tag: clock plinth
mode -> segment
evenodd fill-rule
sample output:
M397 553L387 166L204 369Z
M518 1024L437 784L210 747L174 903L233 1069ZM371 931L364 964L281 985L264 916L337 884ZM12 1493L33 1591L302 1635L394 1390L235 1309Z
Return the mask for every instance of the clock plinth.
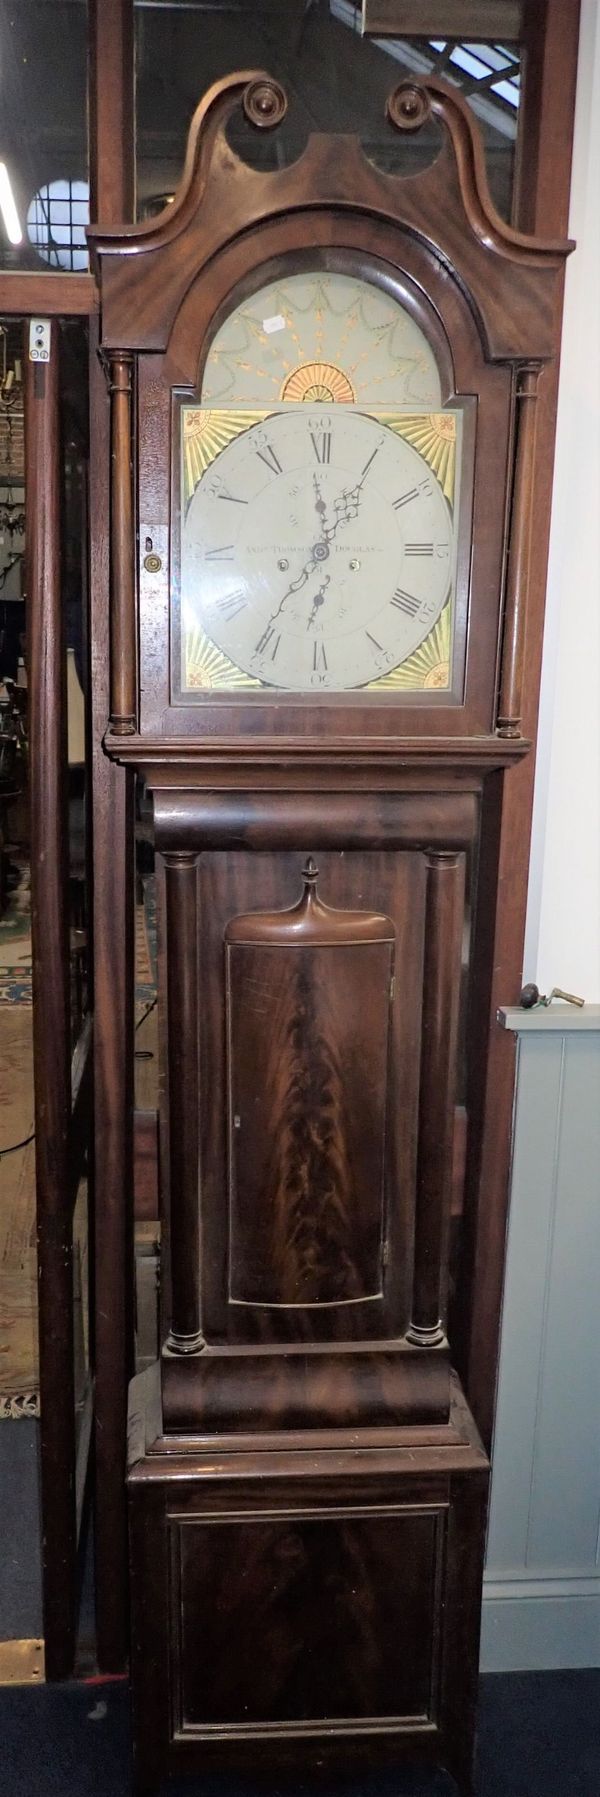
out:
M341 1762L355 1769L405 1759L448 1766L464 1797L471 1797L472 1740L477 1694L477 1642L488 1478L488 1462L458 1390L446 1425L247 1433L217 1436L161 1434L160 1394L155 1372L136 1377L131 1386L128 1483L134 1592L132 1651L137 1791L150 1792L169 1771L202 1775L210 1768L274 1771L301 1765L306 1775Z
M445 135L442 155L409 181L377 170L353 138L313 138L298 163L268 174L244 165L226 135L237 107L260 128L275 130L286 108L279 87L257 71L219 83L197 111L183 185L161 218L113 239L93 230L102 283L103 345L120 375L113 383L113 724L106 751L137 769L152 793L160 909L161 1205L165 1244L160 1365L132 1385L129 1471L134 1699L139 1790L165 1775L217 1765L310 1767L343 1756L440 1759L470 1792L488 1463L456 1372L470 1327L480 1172L498 844L505 783L529 746L520 733L538 369L553 352L552 322L566 246L521 238L495 215L485 184L474 123L455 93L434 80L397 90L388 115L395 128L416 131L433 112ZM132 390L136 403L138 585L133 583Z

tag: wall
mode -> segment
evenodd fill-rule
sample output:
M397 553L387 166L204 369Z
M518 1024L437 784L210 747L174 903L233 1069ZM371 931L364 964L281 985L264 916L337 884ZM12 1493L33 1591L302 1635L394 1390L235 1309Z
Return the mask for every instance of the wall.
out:
M506 1026L516 1031L519 1045L511 1204L489 1532L484 1592L481 1665L486 1672L600 1666L600 1339L598 1299L600 1277L600 1005L579 1010L565 1005L538 1012L506 1012Z
M582 0L582 13L570 224L578 249L568 262L524 974L546 992L556 983L583 996L595 1010L509 1014L519 1039L511 1202L482 1637L482 1667L486 1672L600 1665L600 1343L597 1294L600 1283L600 659L600 10L597 0Z
M595 1003L600 999L600 322L600 8L597 0L583 0L574 149L570 231L579 246L567 265L567 276L539 736L524 978L535 979L544 992L557 983Z

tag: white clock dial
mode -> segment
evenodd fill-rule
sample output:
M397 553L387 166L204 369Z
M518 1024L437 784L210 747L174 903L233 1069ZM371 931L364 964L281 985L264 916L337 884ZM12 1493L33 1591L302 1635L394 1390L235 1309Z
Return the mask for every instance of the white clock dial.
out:
M236 668L267 685L290 691L347 690L364 686L397 666L421 644L438 618L449 593L453 563L452 518L439 484L419 453L389 427L349 406L315 410L306 405L276 413L236 438L204 473L189 504L182 535L181 598L184 633L200 627Z

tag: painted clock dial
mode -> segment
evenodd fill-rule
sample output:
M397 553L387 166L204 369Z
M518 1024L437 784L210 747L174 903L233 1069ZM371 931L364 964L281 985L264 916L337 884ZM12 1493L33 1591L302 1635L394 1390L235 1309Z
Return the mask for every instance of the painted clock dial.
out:
M179 536L175 551L177 623L173 638L174 696L201 701L204 691L277 689L289 693L409 690L448 686L452 646L457 496L460 466L460 412L441 409L440 380L432 349L417 323L388 291L350 275L299 274L264 288L229 315L214 338L206 360L199 402L181 404Z
M307 406L274 413L233 440L199 484L189 506L183 537L182 591L199 595L201 624L209 637L235 665L264 683L288 690L349 689L364 685L404 660L427 635L447 600L451 570L452 520L445 496L416 450L378 420L349 408L316 411Z
M431 347L412 315L383 287L344 273L299 273L265 287L230 314L216 334L205 362L201 396L205 407L252 406L267 409L281 401L356 405L376 408L419 407L439 409L441 402L439 373Z

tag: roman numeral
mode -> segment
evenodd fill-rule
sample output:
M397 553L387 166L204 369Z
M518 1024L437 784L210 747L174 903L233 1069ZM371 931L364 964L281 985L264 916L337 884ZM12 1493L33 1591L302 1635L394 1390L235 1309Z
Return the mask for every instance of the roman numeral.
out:
M390 602L394 606L400 609L408 615L414 617L418 611L421 603L420 599L406 592L399 588L395 592Z
M256 453L269 469L273 473L282 473L282 466L274 450L270 444L266 444L263 448L258 449Z
M405 494L397 498L393 503L393 509L399 509L418 497L418 488L413 488Z
M217 601L217 609L220 613L228 618L233 618L247 605L247 597L243 589L236 589L231 594L220 597Z
M229 490L224 490L216 494L217 498L235 503L248 504L248 500L232 494Z
M316 457L318 462L322 464L329 464L331 452L331 432L324 432L318 437L311 431L311 439Z
M367 629L365 633L368 639L374 647L378 652L382 652L383 647L374 637Z
M281 634L276 634L274 626L270 625L266 629L256 645L255 654L260 655L266 655L267 651L270 650L271 661L275 659L281 639Z
M405 554L415 556L433 556L433 543L405 543Z
M205 559L211 561L225 561L233 559L233 555L234 545L225 545L205 551Z
M327 671L327 665L326 653L324 645L315 641L313 648L313 672Z
M364 480L369 469L375 458L379 452L379 444L373 451L362 471L361 476L361 480Z

